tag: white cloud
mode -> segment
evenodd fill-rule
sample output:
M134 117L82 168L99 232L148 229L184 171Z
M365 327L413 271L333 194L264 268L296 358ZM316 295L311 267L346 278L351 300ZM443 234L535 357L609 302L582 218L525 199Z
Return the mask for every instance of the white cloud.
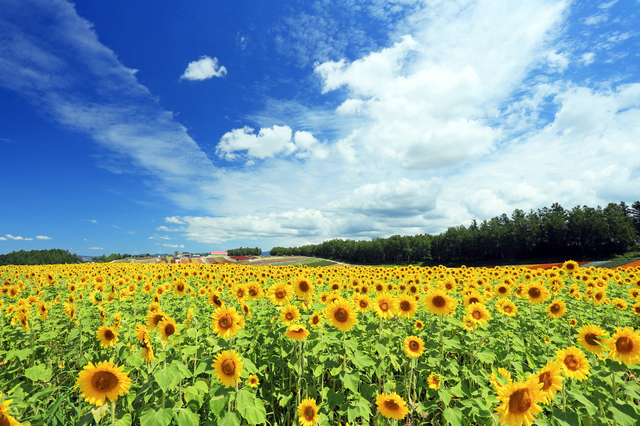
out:
M5 236L9 239L16 240L24 240L24 238L20 236L14 236L10 234L6 234Z
M104 250L104 248L98 247L89 247L88 250Z
M548 53L547 57L550 67L555 70L559 72L563 72L567 68L569 64L569 60L566 54L558 53L554 51Z
M589 65L594 62L595 54L594 52L587 52L589 53L584 53L581 58L581 62L585 64L585 65Z
M36 236L36 239L39 240L50 240L53 239L47 236Z
M166 244L156 243L156 245L159 245L164 247L175 248L183 248L186 246L182 245L174 244L170 244L164 243Z
M33 238L24 238L25 241L33 241Z
M238 158L237 151L247 151L247 155L254 158L263 159L274 156L281 153L289 154L296 150L296 146L292 141L292 129L288 126L279 126L275 125L271 128L262 128L257 135L253 133L254 129L249 127L245 127L241 129L235 129L223 135L216 149L216 154L228 160L233 160Z
M218 66L218 61L216 57L212 58L208 56L203 56L200 60L191 62L189 63L187 68L180 78L190 80L204 80L213 77L221 77L227 74L227 69L223 66Z
M8 239L4 237L0 237L0 240L2 240L6 241Z
M157 230L167 232L178 232L183 230L183 228L173 228L167 227L163 225L164 226L161 226L157 227ZM164 220L169 219L175 219L173 218L167 218ZM167 222L170 223L172 222Z

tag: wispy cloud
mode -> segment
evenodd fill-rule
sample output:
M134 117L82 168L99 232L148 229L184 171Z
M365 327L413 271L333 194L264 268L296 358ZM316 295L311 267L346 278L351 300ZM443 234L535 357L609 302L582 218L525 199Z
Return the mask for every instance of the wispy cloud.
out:
M6 234L5 237L9 239L16 240L23 240L25 239L21 236L14 236L10 234Z
M166 244L156 243L156 245L157 245L170 248L184 248L184 245L172 244L164 243Z
M53 238L46 236L39 236L41 235L35 237L37 238L35 239L40 240L50 240Z
M224 66L218 66L218 61L216 57L212 58L208 56L203 56L200 60L191 62L188 65L186 70L180 78L194 81L195 80L203 80L215 77L222 77L228 72Z
M104 250L104 248L100 247L89 247L88 250Z

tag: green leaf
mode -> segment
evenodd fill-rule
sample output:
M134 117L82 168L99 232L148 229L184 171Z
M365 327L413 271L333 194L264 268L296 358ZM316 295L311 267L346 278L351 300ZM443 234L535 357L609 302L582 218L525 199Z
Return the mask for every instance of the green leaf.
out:
M357 368L362 370L375 365L375 362L369 357L362 352L357 350L358 351L355 351L354 355L351 359L351 360L356 367Z
M335 407L342 405L344 401L344 395L341 393L337 393L332 390L333 389L329 389L327 396L327 403L329 407L329 410L331 410Z
M243 365L243 373L247 372L245 373L247 378L249 374L258 374L258 370L254 363L249 359L245 358L242 359Z
M182 378L179 368L173 363L166 368L161 368L155 371L154 374L156 381L162 390L166 392L170 389L174 388L178 384Z
M179 409L175 417L177 422L179 426L198 426L200 418L199 414L197 414L188 409Z
M262 401L251 392L245 389L244 389L236 394L237 400L237 408L243 418L253 425L264 423L266 422L266 410Z
M239 426L240 424L240 419L237 413L233 412L227 412L224 418L220 421L219 426Z
M100 423L101 420L106 414L109 409L109 405L107 404L102 405L102 406L95 408L91 410L91 413L96 423Z
M492 364L496 361L496 357L494 353L493 352L488 350L485 350L477 354L477 359L482 362L488 364Z
M190 386L185 389L184 394L184 398L187 403L195 402L198 409L199 409L203 402L203 398L202 391L198 389L198 388L194 386Z
M171 423L172 417L172 409L168 408L164 409L161 409L157 411L150 407L145 407L142 411L140 415L140 422L141 426L167 426Z
M451 389L441 388L438 391L440 398L446 406L448 406L450 402L452 395Z
M566 394L573 398L582 404L586 410L590 417L591 416L595 415L598 410L598 408L585 397L580 391L576 390L568 390Z
M43 382L47 382L51 379L52 371L45 366L41 364L37 364L33 367L29 368L25 370L25 376L33 381L42 380Z
M227 404L227 398L223 395L215 395L210 397L209 406L210 410L216 417L220 417L220 414Z
M613 414L614 418L619 426L632 426L638 424L637 421L639 417L634 408L634 407L627 403L623 404L619 404L614 402L609 407L609 411Z
M553 409L553 417L557 422L561 426L575 426L580 424L579 417L577 413L563 411L555 407Z
M634 382L627 382L622 385L622 389L623 389L625 394L626 394L634 399L636 399L640 400L640 386Z
M444 411L444 417L448 422L450 424L454 426L460 426L462 422L462 412L458 407L454 407L452 408L446 408Z
M122 417L118 418L113 425L114 426L131 426L132 422L132 418L131 414L127 413L124 413Z
M29 356L33 351L33 349L29 348L25 348L27 349L16 350L12 350L7 353L6 357L6 361L8 361L15 357L18 357L20 361L23 361L29 357Z
M341 375L341 380L346 388L356 393L358 393L358 388L359 378L357 374L349 374L345 372L344 371Z
M171 367L175 367L180 372L181 378L188 378L192 376L192 373L185 364L177 360L175 360L171 363Z

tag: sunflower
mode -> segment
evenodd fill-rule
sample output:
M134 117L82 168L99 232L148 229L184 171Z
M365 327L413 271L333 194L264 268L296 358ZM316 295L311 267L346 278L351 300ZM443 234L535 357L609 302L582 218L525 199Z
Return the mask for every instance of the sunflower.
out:
M259 383L259 379L256 375L250 374L247 381L248 386L253 387L258 387L260 382Z
M469 316L477 325L481 325L486 324L491 317L488 310L484 304L477 303L473 303L468 305L466 309L467 316Z
M635 316L640 316L640 302L633 304L631 310Z
M215 372L216 376L225 387L230 387L241 381L240 374L243 369L243 363L239 355L233 350L227 351L225 350L218 354L215 359L213 364L211 366L215 368Z
M583 325L578 331L577 342L587 351L596 354L600 354L608 349L607 342L608 344L608 332L596 325Z
M547 309L549 317L555 319L560 318L565 315L566 311L566 306L565 302L561 299L554 299Z
M319 421L319 417L318 408L314 399L308 398L302 401L298 407L299 420L302 426L313 426Z
M220 337L227 339L236 334L244 327L244 319L237 311L235 307L228 307L223 305L220 307L215 309L213 313L211 314L213 331Z
M165 312L160 311L159 312L153 313L149 313L147 316L147 325L150 330L151 330L155 329L158 325L166 316Z
M285 334L286 336L293 340L301 341L306 340L310 333L303 325L297 324L290 324Z
M224 304L223 303L220 297L220 293L217 291L213 290L209 292L208 296L208 300L211 305L216 307L220 307Z
M22 423L18 422L14 417L9 414L10 406L9 404L13 401L11 398L0 403L0 425L5 426L23 426ZM2 393L0 393L0 398L2 397Z
M397 308L397 300L388 294L382 293L375 297L372 304L374 311L378 317L385 319L389 319L393 317Z
M416 331L422 331L424 327L424 323L420 320L416 320L414 324L414 327Z
M484 303L485 301L483 296L476 290L471 290L464 295L463 300L464 306L466 307L473 303Z
M173 283L173 294L179 296L184 296L186 293L187 289L187 285L185 280L181 279L177 280Z
M348 301L342 300L336 300L329 305L325 310L325 315L330 324L344 332L351 330L357 321L357 315L352 305Z
M428 309L432 314L441 315L447 315L453 311L457 305L454 298L448 294L448 293L438 289L433 289L426 294L422 302L424 307Z
M609 341L609 350L610 348L609 358L617 359L620 364L623 360L626 365L634 365L640 361L640 330L635 331L630 327L620 328L622 327L617 327L615 333Z
M299 309L294 305L289 304L289 305L283 307L280 313L280 317L282 322L286 325L288 325L295 321L299 320L301 316Z
M411 358L417 358L423 354L425 348L424 346L424 342L421 338L414 336L408 336L404 341L404 350L405 354Z
M395 392L388 394L381 394L377 396L376 401L378 411L385 417L390 418L392 417L398 420L404 419L408 413L408 409L404 400Z
M398 297L397 313L400 318L410 319L414 317L418 309L418 305L416 301L414 296L407 294L403 294Z
M434 373L431 373L428 377L427 381L430 389L438 390L441 386L442 380L440 376Z
M562 382L564 378L561 374L561 366L557 360L550 360L535 376L543 386L540 390L541 396L541 402L544 404L548 404L553 401L555 393L562 389Z
M103 361L96 364L89 362L78 375L77 382L81 391L81 396L88 402L97 406L103 406L107 398L111 401L115 401L118 396L122 396L128 393L131 382L127 372L122 371L124 366L119 367L115 365L110 361Z
M542 281L531 281L523 290L523 294L526 299L534 305L544 302L550 298L550 292Z
M499 299L496 303L496 308L501 314L512 317L515 316L518 310L517 306L509 299Z
M568 323L570 327L574 328L577 324L577 319L573 318L574 319L570 319Z
M160 332L162 340L167 343L169 336L174 335L179 335L177 328L177 324L173 318L167 316L158 324L157 331Z
M505 368L499 367L497 375L495 372L491 372L490 381L497 393L498 389L503 387L507 384L513 382L511 375Z
M314 312L312 316L311 316L309 320L309 325L310 323L311 327L315 328L320 326L322 322L322 316L320 312Z
M571 260L564 262L562 268L565 272L572 273L573 273L579 270L579 266L578 263L572 260Z
M628 303L624 300L620 298L614 298L611 302L615 307L616 308L620 310L626 310L628 306Z
M311 279L307 277L298 277L294 282L294 287L296 294L297 298L304 300L306 300L313 296L314 292L314 287L313 283Z
M40 301L37 306L37 310L38 314L43 321L47 320L48 316L48 307L46 303L42 301Z
M144 358L146 363L150 363L156 360L153 350L151 342L152 341L148 338L147 338L140 341L140 347L142 350L142 358Z
M371 308L371 300L369 296L361 294L356 297L354 297L355 307L359 313L364 313L368 312Z
M97 338L100 342L100 346L107 348L115 346L118 340L119 333L112 327L105 326L101 326L96 332Z
M590 364L583 352L578 348L574 346L559 350L556 354L556 358L561 364L563 374L567 377L572 379L575 378L579 381L585 380L590 373L589 370Z
M495 285L494 290L497 295L502 298L508 297L511 293L511 287L503 282Z
M538 404L543 400L539 390L544 386L533 376L523 382L521 381L517 382L511 381L505 385L497 389L497 397L501 403L495 410L499 417L499 422L503 422L510 426L517 425L524 423L529 426L542 409Z

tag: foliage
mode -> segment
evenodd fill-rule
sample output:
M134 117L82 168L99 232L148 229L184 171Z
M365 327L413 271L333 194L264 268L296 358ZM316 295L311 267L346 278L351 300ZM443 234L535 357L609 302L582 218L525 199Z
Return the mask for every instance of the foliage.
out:
M229 256L260 256L262 253L262 249L257 247L255 248L247 248L239 247L241 248L227 250L228 257Z
M80 263L83 260L75 254L71 254L68 250L56 249L50 249L48 250L36 250L26 251L22 250L9 253L4 255L0 255L0 265L35 265Z

